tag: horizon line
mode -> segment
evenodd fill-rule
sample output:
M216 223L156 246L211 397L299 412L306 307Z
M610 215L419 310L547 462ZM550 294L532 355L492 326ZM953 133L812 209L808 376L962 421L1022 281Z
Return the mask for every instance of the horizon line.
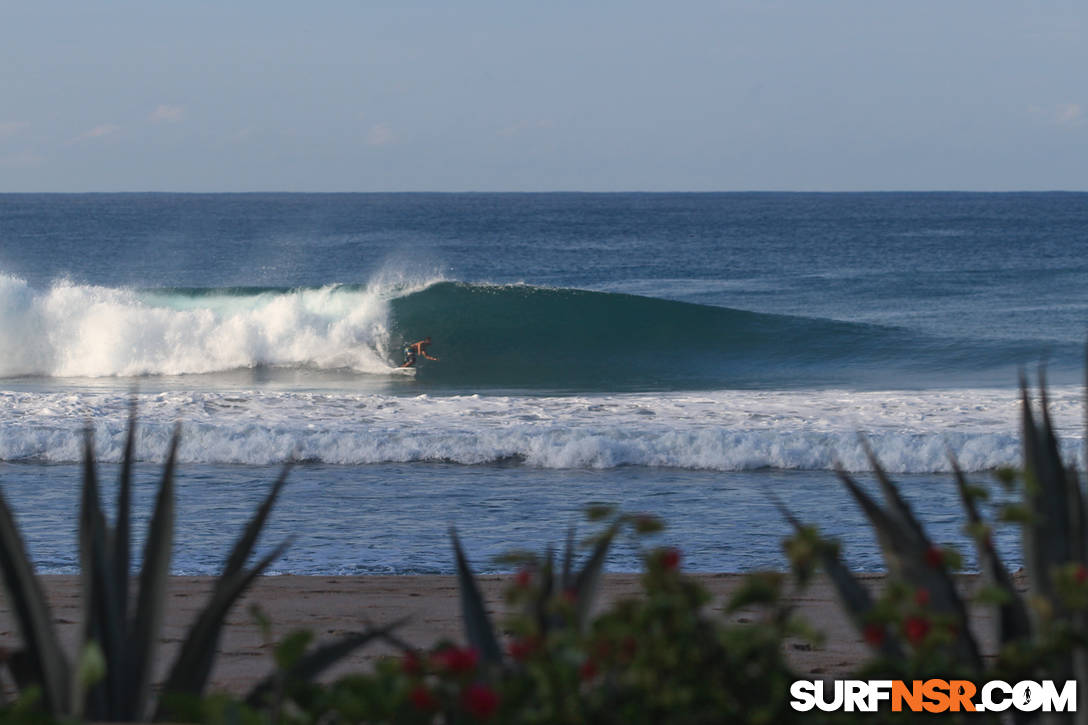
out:
M1088 193L1088 189L936 189L874 189L870 190L850 189L822 190L789 189L711 190L641 190L637 189L621 190L589 190L567 189L539 190L391 190L384 191L338 190L208 190L204 191L182 190L93 190L71 191L0 191L0 196L35 195L63 195L67 196L88 195L475 195L662 195L679 194L694 195L747 194L758 195L781 194L813 195L824 194L1049 194L1075 194Z

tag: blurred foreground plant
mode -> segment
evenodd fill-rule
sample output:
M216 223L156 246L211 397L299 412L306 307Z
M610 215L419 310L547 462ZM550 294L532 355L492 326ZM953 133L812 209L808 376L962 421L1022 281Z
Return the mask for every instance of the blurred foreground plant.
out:
M822 568L835 586L845 610L878 657L864 667L863 674L912 679L963 677L977 682L997 679L1013 682L1025 679L1078 680L1078 702L1085 703L1088 671L1088 514L1076 469L1064 464L1049 413L1045 381L1040 380L1040 401L1037 412L1032 405L1026 381L1021 381L1021 436L1024 471L1001 470L996 473L1006 489L1022 491L1021 502L1003 506L1000 519L1020 524L1028 596L1024 596L993 545L993 526L981 516L978 503L988 497L986 489L970 484L954 458L950 459L966 517L966 531L974 541L982 580L973 602L993 610L994 635L999 647L996 658L985 659L968 617L968 600L953 574L961 565L958 553L933 543L869 447L865 449L886 503L879 504L844 470L837 471L841 481L863 510L874 529L888 572L889 582L881 596L874 598L840 560L838 543L821 538L815 527L804 525L780 506L796 530L785 546L799 581L807 582L816 568ZM1040 721L1058 716L1016 712L1011 716L1015 722ZM1081 707L1076 722L1088 722L1088 708Z
M49 607L8 504L0 492L0 567L24 647L6 658L6 664L21 695L18 703L0 712L3 717L35 720L38 706L52 717L135 722L172 716L171 707L198 699L205 689L228 612L253 581L287 548L286 540L250 567L245 566L287 477L287 466L234 544L214 585L210 599L190 626L161 688L154 688L151 681L165 608L175 525L174 471L180 434L177 428L172 437L148 528L137 585L130 587L130 516L135 437L135 408L133 404L119 479L116 522L110 526L101 508L91 430L86 430L79 526L79 548L84 615L80 649L73 664L61 647ZM353 635L308 655L295 677L311 677L338 657L373 638ZM262 682L251 696L257 699L269 686Z
M335 722L458 723L651 723L788 722L800 720L788 705L788 688L794 677L782 654L784 638L809 634L782 602L783 574L749 576L725 608L730 615L745 612L744 623L727 621L710 611L710 597L703 587L681 572L679 551L669 548L645 549L641 591L597 611L596 594L609 548L621 532L653 533L663 525L654 517L621 515L605 507L593 507L589 513L603 523L603 530L589 541L589 554L578 568L572 534L558 563L552 550L542 556L521 551L501 559L519 567L505 591L510 614L501 633L493 627L482 594L455 533L452 537L460 588L467 647L444 641L422 652L403 644L403 656L382 660L372 673L347 677L308 700L306 720Z

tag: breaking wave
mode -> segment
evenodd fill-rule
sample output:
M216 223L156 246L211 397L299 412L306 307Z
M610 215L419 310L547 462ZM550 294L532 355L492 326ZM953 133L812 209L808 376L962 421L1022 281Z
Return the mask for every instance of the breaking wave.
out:
M1031 360L1038 350L1029 344L932 339L902 328L755 312L609 292L437 281L380 280L366 285L330 285L317 288L123 289L59 282L39 291L16 277L0 275L0 377L112 377L202 374L268 367L387 376L400 361L399 349L405 342L432 335L441 364L421 365L417 382L460 390L507 388L604 391L759 388L881 383L912 373L984 370Z

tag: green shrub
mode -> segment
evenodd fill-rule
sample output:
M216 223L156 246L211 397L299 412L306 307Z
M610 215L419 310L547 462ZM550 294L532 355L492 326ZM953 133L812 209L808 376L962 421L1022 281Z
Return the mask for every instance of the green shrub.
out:
M403 656L382 660L372 673L353 675L328 687L306 686L291 689L297 722L496 723L649 723L789 722L800 719L788 706L788 687L795 677L783 656L784 638L809 634L782 602L783 575L769 574L750 577L726 608L733 613L743 608L753 623L731 623L711 612L710 597L701 585L681 572L679 551L655 548L646 552L641 596L620 600L592 616L595 588L610 544L623 530L647 532L661 528L656 518L609 515L604 531L591 541L592 548L584 566L575 572L570 542L558 567L551 552L542 557L523 553L507 558L521 565L505 593L513 611L501 635L487 621L482 599L456 535L453 539L459 573L468 647L444 641L422 652L405 646Z

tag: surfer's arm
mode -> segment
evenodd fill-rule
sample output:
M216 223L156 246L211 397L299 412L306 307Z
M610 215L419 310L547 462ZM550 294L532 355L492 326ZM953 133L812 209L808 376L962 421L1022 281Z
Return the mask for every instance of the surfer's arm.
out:
M434 357L425 352L421 350L421 351L423 355L426 359L434 361L438 361L440 359L436 357Z

